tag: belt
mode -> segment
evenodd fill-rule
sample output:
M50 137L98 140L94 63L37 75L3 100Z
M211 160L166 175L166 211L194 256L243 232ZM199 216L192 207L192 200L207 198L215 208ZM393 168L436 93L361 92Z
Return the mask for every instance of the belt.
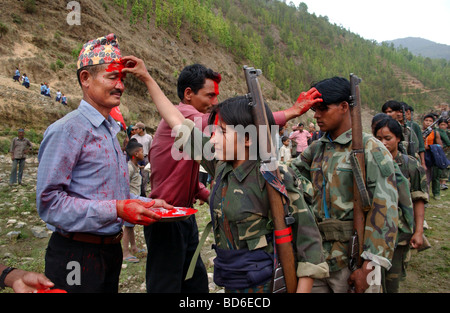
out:
M122 239L123 233L121 230L118 234L114 235L98 235L87 233L76 232L72 233L64 234L58 232L57 234L69 239L86 243L95 244L115 244L120 243L121 239Z

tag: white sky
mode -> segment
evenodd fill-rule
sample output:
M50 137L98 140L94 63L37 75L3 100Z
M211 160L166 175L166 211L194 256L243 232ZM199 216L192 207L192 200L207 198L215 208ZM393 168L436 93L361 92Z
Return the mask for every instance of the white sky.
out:
M379 42L401 38L410 37L419 37L439 43L450 45L450 0L334 0L292 0L297 7L300 2L304 2L307 5L309 13L314 13L318 16L328 16L330 23L340 25L354 33L358 34L362 37L369 40L375 40ZM290 4L290 0L286 0L286 3Z

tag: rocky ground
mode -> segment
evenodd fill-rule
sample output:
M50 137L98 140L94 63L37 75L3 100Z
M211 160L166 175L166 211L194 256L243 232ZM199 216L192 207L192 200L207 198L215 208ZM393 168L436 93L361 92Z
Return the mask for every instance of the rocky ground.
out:
M38 162L35 156L27 159L22 185L9 186L9 178L11 167L11 161L8 155L0 155L0 263L38 272L44 272L44 259L46 246L51 233L37 214L35 198L36 189L37 169ZM145 264L146 252L140 252L135 255L141 260L137 263L123 262L119 288L121 293L146 293L145 280ZM222 292L223 290L214 284L212 280L213 265L212 260L215 252L211 249L212 239L211 234L204 246L201 254L208 271L210 292ZM196 207L202 212L197 218L200 233L208 222L209 216L206 205ZM142 226L137 225L134 230L137 243L139 249L146 249Z
M0 263L33 271L43 272L45 251L50 234L44 223L37 214L35 200L37 169L37 157L28 158L22 185L9 186L9 175L11 167L11 161L9 156L0 155ZM449 233L448 225L450 214L450 192L447 190L442 192L440 201L431 200L426 210L426 219L429 226L425 233L431 244L431 248L422 252L413 251L411 260L408 266L406 279L401 286L401 292L406 293L433 293L450 292L448 284L450 264L450 247L448 243ZM145 293L145 268L146 252L141 252L135 255L141 260L137 263L123 262L119 289L120 293ZM213 265L212 260L215 254L211 247L214 237L210 234L201 252L202 259L207 267L210 284L210 292L224 292L218 287L212 282ZM200 234L210 219L207 205L196 206L199 211L196 216ZM135 234L138 248L146 250L142 226L135 226ZM6 290L2 292L11 292L11 290Z

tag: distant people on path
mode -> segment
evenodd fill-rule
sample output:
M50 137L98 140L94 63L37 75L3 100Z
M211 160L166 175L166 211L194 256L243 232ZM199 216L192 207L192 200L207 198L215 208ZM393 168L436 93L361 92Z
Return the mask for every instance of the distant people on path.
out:
M18 129L18 137L16 137L12 140L10 150L12 163L12 167L11 171L9 184L10 186L17 183L22 184L22 180L23 172L25 165L26 156L30 151L32 149L32 145L29 139L25 138L25 133L24 129ZM17 171L17 166L18 168L18 174Z
M64 93L63 95L62 93L61 104L66 105L67 105L67 98Z
M55 101L58 102L62 101L61 100L62 94L60 90L58 88L58 91L56 93Z
M29 79L25 73L23 74L23 78L22 85L24 86L28 89L30 87L30 83Z
M13 77L13 81L16 82L16 81L20 83L20 73L19 68L16 68L15 73Z

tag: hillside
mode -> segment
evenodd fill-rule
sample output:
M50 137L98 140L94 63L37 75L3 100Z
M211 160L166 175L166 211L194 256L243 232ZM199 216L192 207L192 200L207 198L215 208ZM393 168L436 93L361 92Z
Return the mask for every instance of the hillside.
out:
M304 7L295 8L279 1L245 0L179 0L104 0L100 1L86 0L81 2L81 26L67 24L67 1L28 0L24 1L5 0L0 3L0 88L8 90L0 93L0 121L7 127L14 128L26 126L42 131L53 121L78 105L82 95L76 79L76 58L83 42L112 32L117 35L123 55L133 54L145 60L150 72L173 102L178 102L176 95L176 78L185 65L201 63L220 72L223 78L219 100L247 92L241 66L245 64L261 68L264 75L261 79L264 95L273 111L289 107L300 92L309 88L311 82L337 75L347 77L352 72L363 78L362 97L367 119L388 99L397 98L415 106L417 111L423 112L448 101L450 92L448 75L450 64L422 64L422 60L384 46L379 46L330 23L324 18L309 14ZM127 78L125 91L120 108L127 124L142 121L148 125L149 131L154 131L160 118L147 95L144 86L132 78ZM54 94L58 88L69 97L69 106L64 109L39 95L40 82L48 82ZM31 79L31 88L27 90L17 84L10 85L16 66ZM313 121L312 114L308 113L301 121ZM22 97L16 97L11 89L18 91ZM28 118L24 118L21 110L28 114ZM49 106L40 105L47 100Z
M32 14L25 13L21 3L17 1L3 1L0 5L0 21L8 26L9 31L2 39L0 50L0 74L2 78L0 88L18 88L25 96L17 98L0 92L0 119L4 125L11 127L20 127L25 121L17 114L12 114L13 107L21 108L30 98L33 105L33 116L42 118L45 114L39 113L40 103L39 86L41 82L48 82L54 94L58 88L68 96L71 109L76 108L82 96L76 77L76 61L71 52L88 40L113 32L117 35L123 55L135 55L145 60L150 72L170 99L175 102L179 102L176 96L176 78L184 66L195 63L201 63L221 72L224 82L221 86L221 99L244 93L246 88L241 65L234 62L231 54L225 52L206 42L194 42L187 32L178 39L161 29L150 28L145 30L145 38L138 27L131 26L128 19L115 10L114 5L108 6L107 13L100 1L82 1L82 27L70 26L66 23L66 1L37 1L37 11ZM151 106L142 84L128 77L126 84L127 89L122 99L121 110L127 124L142 121L148 125L150 131L155 130L160 118L155 108ZM22 86L6 83L12 76L17 65L31 80L31 90L26 90ZM30 127L44 129L52 119L60 117L54 114L53 118L27 121ZM276 109L286 107L291 100L279 90L280 97L279 101L271 101L272 108ZM51 65L58 60L64 61L64 68L53 71ZM263 86L272 90L274 85L262 78ZM14 23L13 19L21 18L22 23ZM33 26L27 30L23 28L24 24ZM91 17L88 12L95 12Z
M441 44L428 40L422 38L412 37L408 37L406 38L397 39L390 41L386 41L389 43L393 43L396 48L406 48L413 54L417 56L421 56L436 59L446 59L448 62L450 59L450 45Z

